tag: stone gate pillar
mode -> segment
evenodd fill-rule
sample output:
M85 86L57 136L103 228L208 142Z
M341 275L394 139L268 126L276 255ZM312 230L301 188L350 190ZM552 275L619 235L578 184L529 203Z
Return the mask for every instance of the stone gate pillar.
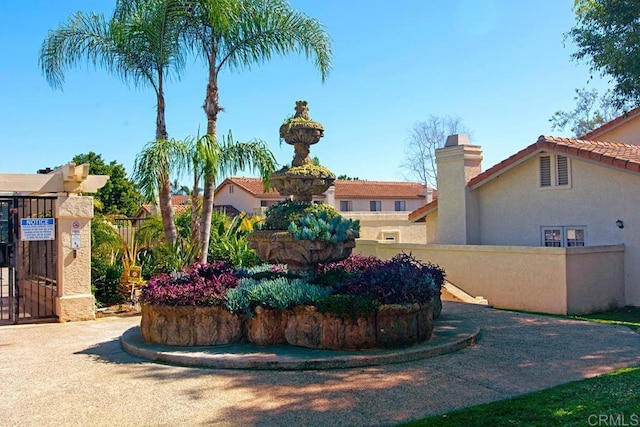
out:
M56 202L55 215L57 226L56 234L57 274L57 283L56 312L60 322L95 319L95 304L91 289L91 219L93 215L93 197L74 194L59 195ZM72 249L72 242L75 248L79 244L77 249Z

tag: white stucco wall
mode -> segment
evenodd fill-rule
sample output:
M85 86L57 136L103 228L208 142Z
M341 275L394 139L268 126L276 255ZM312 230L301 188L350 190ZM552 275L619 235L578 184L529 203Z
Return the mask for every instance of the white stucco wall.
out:
M539 162L536 156L476 189L479 201L480 244L485 245L508 245L541 246L541 226L586 226L586 246L625 244L625 281L626 304L640 306L640 190L640 175L619 169L572 158L571 163L571 186L567 189L539 189ZM618 218L625 222L624 229L618 229L615 223Z
M383 199L372 196L371 199L361 200L363 199L335 198L335 205L336 209L340 210L340 201L352 201L352 212L370 212L370 201L381 201L381 211L386 212L395 212L395 201L405 201L406 210L404 211L407 213L417 209L426 203L424 199L405 199L400 197L396 199Z
M255 208L260 207L260 200L255 198L252 194L243 189L237 185L233 185L233 193L229 193L230 184L226 184L221 187L219 191L214 194L214 205L231 205L240 211L248 213L253 213Z

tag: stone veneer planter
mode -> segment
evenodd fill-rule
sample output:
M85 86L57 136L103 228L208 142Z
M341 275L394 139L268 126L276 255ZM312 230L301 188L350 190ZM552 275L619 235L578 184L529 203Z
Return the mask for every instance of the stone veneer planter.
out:
M287 264L290 270L306 270L315 268L315 264L321 262L326 263L345 259L350 255L355 245L355 240L358 236L357 232L350 230L347 235L349 239L345 242L335 243L324 241L294 240L291 232L276 230L262 230L253 232L248 235L249 247L255 251L260 259L271 264Z
M143 338L148 342L167 345L188 346L218 345L241 342L247 339L254 344L264 346L286 343L291 345L315 349L348 350L397 347L409 345L430 340L433 330L433 302L426 305L382 305L376 313L353 316L347 314L321 313L313 306L299 306L287 311L256 308L254 317L245 318L231 313L223 307L181 307L142 305L141 331Z
M255 317L246 318L247 333L247 337L250 342L257 345L264 346L286 343L285 330L288 318L288 312L276 309L267 309L259 306L254 309Z
M350 349L364 349L376 347L375 313L359 315L355 317L348 315L341 315L330 313L319 313L314 306L298 306L291 311L285 332L287 341L291 345L315 349L345 350Z
M203 346L218 345L241 342L243 338L243 323L241 317L230 312L224 307L172 306L150 305L142 304L141 331L143 338L148 342L166 345L187 346Z

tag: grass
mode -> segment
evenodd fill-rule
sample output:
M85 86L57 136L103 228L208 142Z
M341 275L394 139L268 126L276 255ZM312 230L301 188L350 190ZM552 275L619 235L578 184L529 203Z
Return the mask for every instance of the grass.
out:
M606 312L579 316L572 316L572 318L600 323L624 325L635 329L640 328L640 307L626 307Z
M622 369L615 372L590 379L577 381L558 386L542 391L524 395L511 399L476 406L439 416L432 417L404 424L406 426L558 426L613 425L640 425L640 395L637 388L640 383L640 367ZM608 423L599 422L598 416L606 416Z
M501 401L471 407L439 416L431 417L403 424L405 426L530 426L555 425L570 426L601 425L640 426L640 367L622 369L612 373L589 379L572 382L541 391L532 393ZM640 332L640 307L627 307L607 312L580 316L568 316L571 318L600 323L624 325Z

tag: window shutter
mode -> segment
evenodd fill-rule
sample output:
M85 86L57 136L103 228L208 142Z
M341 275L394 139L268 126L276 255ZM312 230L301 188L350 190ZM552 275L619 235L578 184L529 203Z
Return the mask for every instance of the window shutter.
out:
M568 157L559 155L557 157L557 185L561 186L565 186L569 184L569 178Z
M540 158L540 187L547 187L551 186L551 156L544 156Z

